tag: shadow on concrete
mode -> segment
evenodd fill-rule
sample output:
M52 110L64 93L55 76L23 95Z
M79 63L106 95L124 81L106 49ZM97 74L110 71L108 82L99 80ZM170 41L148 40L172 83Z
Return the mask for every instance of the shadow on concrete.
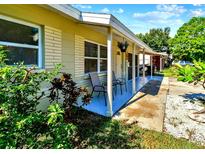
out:
M187 102L188 101L192 101L190 102L198 101L204 104L205 104L205 94L201 93L187 93L189 94L179 95L185 98Z
M146 93L144 94L148 94L154 96L158 94L162 81L163 80L150 80L149 82L144 85L140 91L141 92Z
M157 95L160 89L160 85L161 87L162 80L151 80L145 84L136 94L139 92L145 93L144 94L140 96L135 99L131 100L133 101L127 101L130 102L125 104L118 110L117 110L113 116L115 115L121 110L141 99L147 95L151 95L153 96Z

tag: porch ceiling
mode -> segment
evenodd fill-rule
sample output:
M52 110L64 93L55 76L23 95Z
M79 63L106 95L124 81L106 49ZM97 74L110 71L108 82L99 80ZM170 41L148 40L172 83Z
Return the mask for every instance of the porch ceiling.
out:
M101 35L107 36L107 34L108 28L106 26L98 25L88 24L82 23L78 23L80 24L97 32L103 34ZM113 40L115 40L119 42L123 41L123 39L128 41L129 44L132 44L133 42L125 36L119 35L120 34L115 31L113 31Z

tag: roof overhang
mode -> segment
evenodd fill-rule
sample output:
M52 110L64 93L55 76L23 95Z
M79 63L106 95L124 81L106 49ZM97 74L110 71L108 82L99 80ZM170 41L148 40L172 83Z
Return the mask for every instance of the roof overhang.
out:
M167 53L163 52L156 52L156 55L167 58L169 57Z
M43 4L45 5L40 5L45 8L50 9L50 10L60 14L61 15L67 17L71 17L76 20L78 21L81 20L81 11L77 10L79 9L74 9L76 8L69 6L71 5L59 4Z
M46 8L52 9L52 10L61 14L62 15L71 17L79 22L86 24L99 25L101 25L107 27L111 27L116 31L136 44L147 54L154 55L159 55L159 53L154 51L146 44L138 38L137 38L135 34L130 30L116 18L113 15L109 14L102 14L94 13L82 12L74 8L70 5L60 4L49 4L45 6L47 7Z

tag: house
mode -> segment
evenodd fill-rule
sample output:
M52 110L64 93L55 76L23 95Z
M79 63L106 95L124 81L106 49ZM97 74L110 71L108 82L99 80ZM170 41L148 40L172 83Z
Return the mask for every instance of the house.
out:
M136 37L134 33L132 32L116 18L112 15L108 14L101 14L81 12L69 5L64 5L51 4L47 5L0 5L0 45L6 46L9 51L9 55L10 61L7 63L12 64L18 61L23 61L27 65L35 64L41 69L53 69L55 65L59 63L63 64L63 71L67 72L72 74L74 79L79 85L89 87L89 78L88 73L97 71L101 79L105 78L108 84L107 89L107 97L108 103L106 107L101 107L106 109L106 113L100 113L101 115L113 116L113 101L112 96L114 95L112 91L112 71L114 71L117 77L125 77L127 81L130 80L131 90L131 94L123 100L122 104L133 96L136 92L136 77L139 77L139 54L143 55L142 65L143 67L143 79L145 79L145 55L149 55L151 60L150 64L152 67L152 59L155 55L161 57L160 53L154 51L142 41ZM122 53L118 47L117 43L127 41L129 45L126 53Z

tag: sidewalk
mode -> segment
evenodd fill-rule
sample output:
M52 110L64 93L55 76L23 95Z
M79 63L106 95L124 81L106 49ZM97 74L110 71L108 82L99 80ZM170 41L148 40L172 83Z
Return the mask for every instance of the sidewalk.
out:
M159 131L161 132L163 129L163 123L164 119L165 107L166 99L169 87L169 81L167 77L164 77L162 81L156 80L152 80L147 83L135 96L132 100L129 101L126 106L117 113L114 117L114 119L116 119L124 121L129 124L136 123L141 127L144 128Z

